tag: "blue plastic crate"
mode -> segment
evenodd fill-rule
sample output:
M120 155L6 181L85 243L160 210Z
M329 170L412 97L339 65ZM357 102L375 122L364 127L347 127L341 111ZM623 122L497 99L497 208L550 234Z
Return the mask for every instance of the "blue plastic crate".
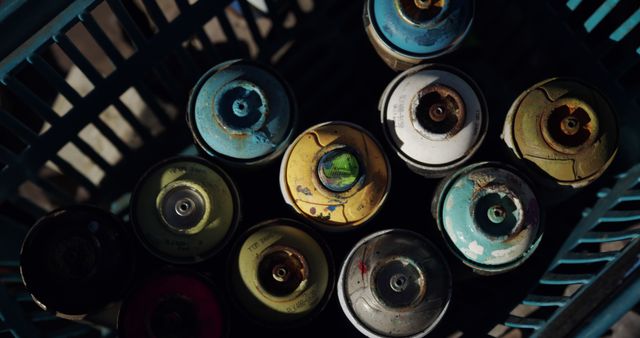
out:
M303 126L334 118L353 120L380 135L375 104L385 85L394 76L375 55L362 30L362 3L331 0L313 1L311 10L294 1L266 1L272 5L268 14L255 12L247 1L199 0L140 0L145 11L125 0L68 0L52 1L4 0L0 12L0 101L11 104L0 108L0 337L93 337L114 335L114 331L60 320L38 309L21 285L18 270L19 245L32 221L55 206L70 204L80 200L111 208L126 218L129 190L143 171L155 161L184 150L191 142L183 117L190 88L208 68L228 58L249 57L274 64L290 80L300 100ZM494 156L498 125L515 96L542 76L561 75L579 76L601 88L614 104L622 125L620 155L607 175L625 170L640 160L640 9L637 0L552 0L542 1L478 0L478 18L467 40L458 52L437 61L466 67L486 93L493 120L489 138L477 158ZM626 198L634 198L639 169L635 167L605 194L571 233L573 223L557 225L566 228L561 239L544 238L555 243L541 246L529 266L543 268L517 272L509 276L542 276L540 282L567 280L585 285L570 298L548 293L532 293L520 302L556 311L547 317L509 318L506 324L542 335L560 322L569 332L589 335L603 332L623 313L638 302L637 231L623 233L629 243L616 253L575 252L575 245L589 235L607 211ZM354 334L334 300L314 325L293 332L326 336L336 322L347 335ZM379 215L381 227L393 220L407 224L424 216L415 205L392 196L391 205ZM111 64L106 70L98 68L67 32L80 24ZM89 92L80 92L51 62L51 45L61 52L91 85ZM133 51L124 55L94 15L99 6L107 6L112 20L116 20ZM580 278L550 275L559 264L579 264L600 261L603 269ZM80 133L90 124L121 155L116 161L108 158ZM132 145L100 117L108 108L115 111L140 141ZM432 189L432 184L398 170L405 167L393 158L395 186ZM72 146L102 174L96 179L61 154L61 148ZM444 335L461 323L474 321L455 305L434 335ZM598 306L583 314L575 311L575 306L591 299L590 293L603 281L617 286L598 298ZM462 330L470 335L485 331L508 315L506 306L503 312L479 319L487 323ZM363 232L345 238L331 237L338 261ZM595 190L606 182L606 177L577 199L573 207L576 218ZM128 106L123 94L135 90L144 107L145 116ZM213 20L226 41L212 41L203 28ZM51 101L59 94L68 102L68 112L54 112ZM257 216L273 205L259 205L259 197L245 195ZM163 9L168 3L177 8L176 17L167 17ZM31 189L47 197L45 202L32 199ZM234 24L240 16L245 34L240 34ZM279 201L277 194L267 194L266 200ZM269 168L265 175L277 176L277 169ZM258 26L259 18L270 21L268 26ZM419 230L437 239L434 230ZM580 321L564 321L567 313ZM146 119L157 121L155 126L148 126ZM483 280L485 288L495 279ZM504 300L510 308L517 302ZM481 305L471 302L475 312ZM284 209L275 206L274 215ZM525 292L531 285L519 285ZM392 214L400 210L407 215Z

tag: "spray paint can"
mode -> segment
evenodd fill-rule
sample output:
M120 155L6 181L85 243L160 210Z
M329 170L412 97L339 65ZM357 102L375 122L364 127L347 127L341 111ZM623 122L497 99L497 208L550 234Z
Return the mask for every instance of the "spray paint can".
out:
M169 269L154 275L136 286L123 303L118 316L118 328L119 338L219 338L225 336L228 330L228 320L225 315L222 298L208 279L201 275L187 270Z
M380 145L369 132L358 126L347 122L326 122L311 127L296 138L287 150L283 158L280 171L280 187L285 201L299 214L325 230L334 231L342 231L352 229L364 223L373 217L381 207L385 200L390 186L391 173L388 160Z
M122 223L114 216L108 212L93 206L78 205L55 210L38 220L32 227L23 241L20 257L20 270L24 284L36 303L45 310L64 318L78 320L97 312L121 297L131 278L133 271L133 263L131 242Z
M201 158L193 157L176 157L158 163L146 172L137 184L131 199L131 218L135 234L148 252L165 261L177 264L198 263L214 255L230 238L236 229L240 212L240 203L237 190L230 178L221 168Z
M196 144L201 151L229 165L244 166L252 166L265 164L275 159L285 150L292 136L297 117L297 110L293 92L283 78L269 67L249 60L232 60L220 64L212 68L199 79L191 93L188 105L187 121Z
M496 162L481 162L463 168L442 181L435 194L432 205L432 213L445 240L452 252L465 264L481 274L497 274L511 270L519 266L535 251L543 235L540 205L530 185L509 166Z
M332 293L334 285L334 269L332 255L324 241L313 230L298 222L287 219L277 219L258 224L247 231L239 240L231 256L231 285L240 307L258 322L266 326L298 325L313 318L325 307Z
M470 30L474 15L475 0L366 0L363 18L366 33L379 56L393 69L397 71L405 70L419 63L451 52L457 48Z
M470 77L453 67L433 64L414 67L400 74L387 86L378 105L381 113L381 121L386 138L396 152L412 171L427 177L441 177L456 170L472 157L480 146L487 132L488 118L485 100L478 86Z
M512 105L505 120L502 138L514 155L525 163L532 173L537 182L544 186L552 188L563 187L571 189L587 186L601 176L614 159L617 152L619 134L616 116L607 100L595 89L579 81L560 78L552 78L541 82L523 92Z
M449 304L451 293L451 275L445 259L433 244L417 233L398 229L378 231L366 237L357 243L344 261L338 282L338 296L341 307L350 322L362 333L368 337L422 337L431 332L443 317Z

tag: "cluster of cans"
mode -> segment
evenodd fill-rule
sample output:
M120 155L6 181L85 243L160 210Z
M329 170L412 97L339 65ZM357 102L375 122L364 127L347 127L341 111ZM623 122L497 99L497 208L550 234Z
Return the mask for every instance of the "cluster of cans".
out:
M279 181L283 198L307 224L291 219L274 219L254 226L236 239L228 265L229 283L242 310L267 325L297 324L321 311L335 289L346 317L361 332L370 337L423 337L437 325L449 305L452 277L446 261L435 245L415 231L392 229L376 232L360 240L346 257L336 279L331 251L314 227L323 231L348 231L369 222L385 202L391 182L391 166L379 142L364 128L347 122L333 121L315 125L293 138L298 114L292 90L273 69L250 61L236 60L215 66L195 84L188 106L187 121L199 151L228 167L253 167L270 163L282 156ZM486 102L477 84L466 74L452 66L422 63L457 48L471 27L475 2L464 0L368 0L364 7L365 30L379 55L392 69L404 71L389 83L379 102L380 122L389 145L411 170L427 178L442 178L431 204L432 214L446 244L459 259L479 274L500 274L521 265L535 249L543 236L543 204L536 194L561 191L570 193L596 180L616 155L618 138L616 118L608 102L594 88L573 79L552 78L534 85L516 98L504 122L502 138L515 157L519 169L500 162L467 163L484 141L489 118ZM25 284L40 306L69 318L80 318L117 299L127 286L124 278L121 285L105 284L106 275L131 275L131 243L127 240L125 225L108 212L90 206L75 206L52 212L34 225L23 244L21 273ZM236 187L224 170L206 158L177 156L155 165L139 180L130 201L130 220L137 239L152 255L174 265L192 265L210 258L231 240L239 221L240 201ZM218 290L202 275L183 268L160 272L130 292L120 311L118 322L120 337L220 337L226 333L225 310Z

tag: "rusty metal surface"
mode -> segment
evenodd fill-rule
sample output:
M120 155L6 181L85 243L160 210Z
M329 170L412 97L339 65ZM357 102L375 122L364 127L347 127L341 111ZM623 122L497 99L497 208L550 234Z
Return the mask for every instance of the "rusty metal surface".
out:
M526 90L512 105L504 124L503 139L518 157L525 160L541 174L559 184L576 188L583 187L600 177L614 159L618 146L618 125L616 115L607 101L595 88L575 80L552 78L539 83Z

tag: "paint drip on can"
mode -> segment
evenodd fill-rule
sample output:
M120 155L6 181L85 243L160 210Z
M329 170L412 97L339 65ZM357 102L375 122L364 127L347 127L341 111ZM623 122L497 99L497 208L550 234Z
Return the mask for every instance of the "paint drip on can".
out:
M247 231L238 242L231 256L231 285L240 307L250 314L256 321L267 326L298 325L313 318L325 307L331 295L334 285L334 269L332 257L327 245L313 230L296 221L285 219L277 219L258 224Z
M188 106L187 121L196 144L201 151L229 165L244 166L252 166L265 164L273 160L281 154L287 146L292 136L297 117L295 98L291 89L282 77L269 67L252 61L242 60L231 60L215 66L200 78L191 93Z
M432 213L445 240L452 252L465 264L481 274L496 274L512 270L519 266L535 251L543 234L540 205L530 185L509 166L495 162L482 162L465 167L443 180L437 190L432 203Z
M457 48L464 39L469 31L474 17L475 0L367 0L365 4L363 18L366 33L379 56L393 69L397 71L405 70L419 63L451 52Z
M391 175L389 163L381 147L371 134L359 126L346 122L326 122L309 128L294 140L284 155L280 171L280 187L285 201L298 213L323 229L331 231L339 231L352 229L364 223L373 217L381 207L385 200L389 189Z
M234 184L222 169L201 158L193 157L177 157L155 164L138 182L131 200L131 215L134 231L142 244L150 253L167 262L179 264L187 264L200 262L214 255L230 238L236 229L239 218L239 197Z
M479 88L469 76L450 66L430 64L413 67L397 76L387 87L380 100L379 107L381 114L381 122L387 139L395 151L411 170L426 177L442 177L456 170L472 157L481 145L487 132L488 118L485 100Z
M356 244L347 257L342 267L338 282L338 298L343 311L352 324L362 333L369 337L423 337L433 330L442 318L448 307L451 295L451 275L445 259L433 244L417 233L398 229L378 231L366 237Z

